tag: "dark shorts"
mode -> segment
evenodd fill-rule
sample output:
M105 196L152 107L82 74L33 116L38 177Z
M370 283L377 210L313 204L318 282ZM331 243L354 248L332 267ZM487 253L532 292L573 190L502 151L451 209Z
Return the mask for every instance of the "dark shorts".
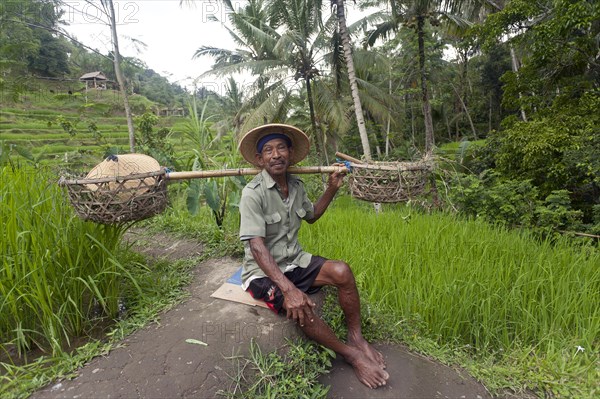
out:
M328 259L318 256L313 255L309 264L306 268L298 267L284 274L298 289L310 295L319 291L321 287L313 287L313 284L322 266ZM284 296L279 288L273 283L271 279L267 277L255 279L251 281L247 290L255 299L262 300L266 303L268 307L276 313L281 313L283 309Z

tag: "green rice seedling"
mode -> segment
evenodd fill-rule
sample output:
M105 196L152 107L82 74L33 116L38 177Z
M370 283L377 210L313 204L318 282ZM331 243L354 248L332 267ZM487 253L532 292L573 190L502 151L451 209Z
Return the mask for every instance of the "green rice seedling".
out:
M560 380L562 373L560 364L568 363L570 367L592 368L591 374L600 375L592 360L599 352L600 322L600 252L595 248L572 247L566 242L541 241L526 232L509 231L477 221L458 219L455 215L441 214L421 215L407 207L388 207L379 216L368 206L344 201L344 205L335 204L318 223L302 228L300 240L308 251L322 256L346 260L354 271L363 299L387 315L391 323L408 320L418 326L423 321L423 335L436 340L441 344L472 348L479 354L529 353Z
M37 116L58 115L62 113L60 111L45 109L29 109L25 110L17 108L3 108L3 115L27 115L28 118L34 118Z
M20 355L35 347L57 354L73 337L83 335L91 326L94 319L117 316L121 287L124 280L133 281L131 274L118 260L121 242L125 227L119 226L105 226L84 222L75 216L63 193L56 183L57 178L47 171L36 169L14 169L6 167L1 169L0 214L3 225L0 252L2 256L2 267L0 271L0 340L1 350L11 346L16 348Z

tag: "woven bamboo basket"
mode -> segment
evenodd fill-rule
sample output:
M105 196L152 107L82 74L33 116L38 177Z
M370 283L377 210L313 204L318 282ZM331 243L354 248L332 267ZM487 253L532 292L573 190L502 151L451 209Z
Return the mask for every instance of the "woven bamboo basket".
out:
M371 202L382 203L388 203L405 202L421 194L425 191L426 183L432 169L432 165L429 159L417 162L379 162L356 164L353 165L352 173L349 177L349 186L352 196L358 199Z
M114 224L146 219L163 211L168 203L167 188L165 176L167 172L152 158L142 154L126 154L110 157L98 165L82 178L68 180L62 177L58 184L66 187L71 202L76 212L81 218L103 224Z

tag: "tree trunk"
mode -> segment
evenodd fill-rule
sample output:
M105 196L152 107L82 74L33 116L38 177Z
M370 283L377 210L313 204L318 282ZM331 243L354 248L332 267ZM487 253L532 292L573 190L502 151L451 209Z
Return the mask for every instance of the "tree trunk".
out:
M411 142L414 147L417 147L416 138L416 124L414 106L413 101L411 101L410 106L411 129Z
M425 55L424 32L425 17L419 16L417 20L418 52L419 50L419 66L421 86L422 96L422 104L425 128L425 149L426 155L430 155L433 151L435 143L433 127L431 107L429 99L429 95L427 85L427 79L425 65Z
M360 99L357 85L355 71L353 62L349 35L346 24L344 5L344 0L336 0L336 8L340 34L342 42L347 68L352 98L354 103L354 108L365 159L367 161L371 161L371 152L362 109L362 105Z
M491 132L492 128L492 115L493 109L492 94L490 94L489 104L488 119L488 133Z
M390 133L391 121L391 117L392 116L388 115L386 130L385 149L385 154L387 158L389 156L390 142Z
M444 119L446 126L449 140L451 141L453 140L452 131L448 118L448 113L444 108L443 116L444 114Z
M461 96L458 90L451 84L452 87L458 99L470 125L472 132L473 135L476 141L478 138L478 136L471 117L466 105Z
M513 71L517 76L518 79L519 63L516 54L512 45L509 45L512 64L512 69ZM523 121L527 122L527 117L524 109L521 103L520 105L520 109L521 117ZM520 92L519 92L519 98L521 101L522 97L522 93Z
M388 114L386 130L385 147L385 156L387 157L389 156L390 140L391 118L391 109L388 109ZM390 64L389 73L388 90L388 94L391 98L392 92L392 68Z
M460 56L462 60L461 67L460 87L457 93L461 107L465 112L471 126L473 134L476 136L470 116L467 109L468 99L467 79L468 73L468 50L469 49L465 48L460 52Z
M112 0L105 0L109 9L109 16L112 39L113 49L113 60L115 71L121 94L123 98L124 105L129 135L130 152L135 153L135 135L133 121L127 93L125 85L125 79L121 69L121 58L119 48L116 26L116 22L114 6Z
M311 83L309 78L305 79L309 107L311 123L314 134L316 138L315 142L316 152L319 160L323 165L323 152L326 152L324 147L323 138L317 126L315 113L314 110L314 102L313 100Z

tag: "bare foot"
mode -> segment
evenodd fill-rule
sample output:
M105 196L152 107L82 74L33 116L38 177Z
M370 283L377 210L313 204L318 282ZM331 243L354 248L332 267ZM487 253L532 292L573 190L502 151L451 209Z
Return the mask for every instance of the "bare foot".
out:
M346 361L352 366L359 381L372 389L374 389L386 385L386 382L389 377L388 373L380 367L378 363L365 356L364 352L357 348L354 348L353 354L346 357Z
M358 349L360 351L365 355L372 361L379 365L384 370L386 366L383 355L378 351L370 344L363 338L362 337L353 340L349 339L348 345Z

